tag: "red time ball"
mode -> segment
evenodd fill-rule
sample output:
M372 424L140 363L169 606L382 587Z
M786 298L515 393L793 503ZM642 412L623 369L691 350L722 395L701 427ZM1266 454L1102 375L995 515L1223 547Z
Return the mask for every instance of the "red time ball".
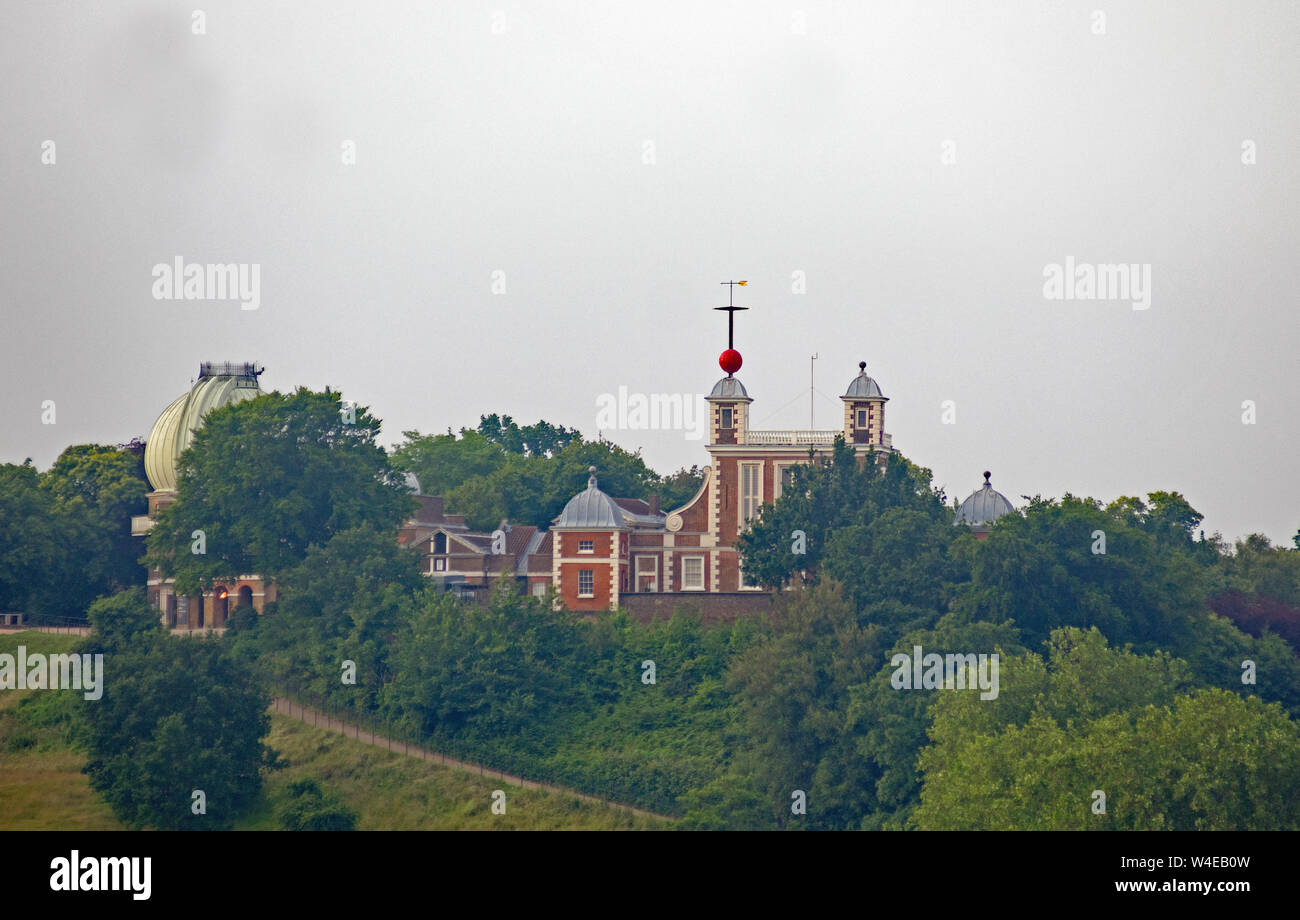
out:
M720 354L719 362L720 366L728 375L732 375L742 367L742 358L739 352L730 348Z

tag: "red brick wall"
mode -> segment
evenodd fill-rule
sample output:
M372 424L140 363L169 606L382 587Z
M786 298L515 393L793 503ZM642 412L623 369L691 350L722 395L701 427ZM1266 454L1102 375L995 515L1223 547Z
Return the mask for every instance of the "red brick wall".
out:
M737 554L733 552L719 553L719 582L718 589L724 591L737 591L739 587L739 571Z
M724 545L733 545L736 535L735 527L739 477L736 459L726 458L716 458L718 470L719 529L719 540Z
M561 603L570 610L604 610L610 606L612 598L611 567L608 561L598 562L594 560L591 564L581 563L561 563ZM579 570L590 567L593 571L594 598L578 598ZM606 559L609 555L607 546Z
M708 508L709 490L705 488L696 501L680 513L683 521L682 532L706 532L708 528Z
M556 533L556 537L560 542L560 555L566 557L574 557L578 556L609 559L611 551L610 531L599 531L585 532L576 531ZM579 544L580 540L590 540L593 544L593 553L579 553Z
M731 623L742 616L756 616L770 610L772 606L772 596L763 592L712 594L688 592L675 594L649 594L629 596L621 600L620 608L639 622L646 623L659 619L667 619L678 609L684 614L698 619L703 624Z

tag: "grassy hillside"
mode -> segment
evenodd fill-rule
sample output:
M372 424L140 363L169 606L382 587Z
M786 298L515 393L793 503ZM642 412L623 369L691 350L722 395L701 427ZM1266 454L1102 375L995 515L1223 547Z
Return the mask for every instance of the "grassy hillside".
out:
M107 804L91 789L87 776L80 772L86 758L72 745L66 713L59 704L62 694L7 690L0 692L0 829L118 829L122 827ZM15 654L19 644L26 647L28 654L68 652L81 640L76 636L47 634L35 631L0 634L0 653Z
M281 754L285 767L269 775L259 807L238 824L239 829L279 829L275 813L285 787L293 780L310 777L342 799L359 816L358 829L641 829L663 827L661 822L628 814L624 811L546 791L524 790L391 752L275 714L267 743ZM72 741L66 709L71 697L34 691L0 691L0 829L118 829L122 827L80 771L86 759ZM30 654L70 651L80 638L32 632L0 635L0 651L12 654L21 643ZM491 813L492 792L499 787L506 793L506 814Z
M662 822L629 814L624 811L554 793L502 785L499 781L442 767L316 728L282 715L273 715L269 743L290 765L267 778L265 806L239 826L250 829L271 829L277 827L272 808L286 785L293 780L310 776L342 798L359 815L358 830L388 829L644 829L664 826ZM506 794L506 814L497 816L491 813L491 795L499 787Z

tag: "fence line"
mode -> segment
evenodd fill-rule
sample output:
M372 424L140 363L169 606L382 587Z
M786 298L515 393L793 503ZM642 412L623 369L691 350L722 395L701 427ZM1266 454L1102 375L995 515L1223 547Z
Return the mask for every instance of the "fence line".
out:
M429 750L418 745L412 747L408 738L400 744L390 736L377 735L373 717L370 728L370 742L364 740L360 724L349 724L329 711L322 711L285 696L274 696L272 706L273 711L348 737L351 728L351 738L380 747L384 747L394 753L401 753L430 762L436 762L445 767L478 774L483 777L496 779L505 784L527 789L543 790L626 811L636 815L666 821L675 820L670 816L656 813L543 781L531 780L489 768L483 765L448 757L443 753Z
M51 634L74 635L85 636L90 634L91 630L90 626L59 626L37 625L25 625L16 627L0 627L0 632L13 633L27 631L36 631Z

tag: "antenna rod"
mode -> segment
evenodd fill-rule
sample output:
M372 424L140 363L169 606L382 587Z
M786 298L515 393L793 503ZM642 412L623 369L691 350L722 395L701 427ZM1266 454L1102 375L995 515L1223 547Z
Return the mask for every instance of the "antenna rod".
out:
M814 366L813 362L820 356L816 353L810 357L810 430L815 430L815 405L814 396L815 392L814 373Z

